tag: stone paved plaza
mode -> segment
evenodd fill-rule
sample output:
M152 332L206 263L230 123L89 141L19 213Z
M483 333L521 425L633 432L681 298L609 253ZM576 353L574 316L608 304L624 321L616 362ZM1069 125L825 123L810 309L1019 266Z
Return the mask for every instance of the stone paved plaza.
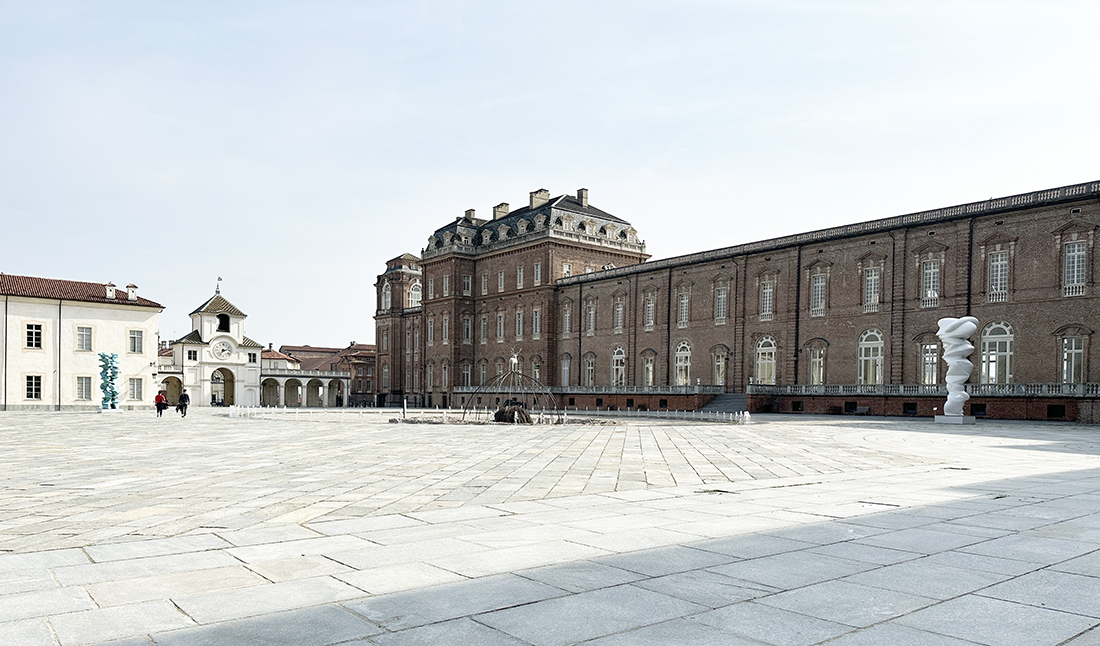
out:
M0 413L0 645L100 644L178 646L219 645L611 645L1008 644L1100 645L1100 530L1100 427L983 421L973 427L940 427L925 419L758 416L750 426L630 418L617 423L528 426L389 423L392 412L303 413L272 419L230 419L224 410L194 409L185 420L171 413Z

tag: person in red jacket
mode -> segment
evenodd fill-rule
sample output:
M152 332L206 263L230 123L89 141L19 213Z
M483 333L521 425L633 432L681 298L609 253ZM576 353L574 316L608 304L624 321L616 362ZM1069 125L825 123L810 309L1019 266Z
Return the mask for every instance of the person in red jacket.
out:
M155 405L157 413L157 417L161 417L163 412L167 407L167 400L163 392L158 392L158 393L155 399Z

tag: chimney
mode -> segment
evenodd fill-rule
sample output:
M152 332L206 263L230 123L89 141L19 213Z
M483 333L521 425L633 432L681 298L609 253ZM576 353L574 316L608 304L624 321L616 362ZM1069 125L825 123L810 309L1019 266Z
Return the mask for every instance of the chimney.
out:
M111 281L105 285L106 294L106 298L112 300L116 299L115 290L116 292L116 287Z
M493 208L493 219L496 220L505 217L509 214L509 203L501 203Z
M465 217L471 221L475 219L475 209L467 209L465 212Z
M529 208L534 209L548 202L549 200L549 191L546 189L540 189L530 193L530 204Z
M127 301L137 301L137 292L138 286L132 283L127 285Z
M583 207L588 207L588 190L585 188L581 188L577 190L577 199Z
M273 342L269 342L269 350L273 350Z

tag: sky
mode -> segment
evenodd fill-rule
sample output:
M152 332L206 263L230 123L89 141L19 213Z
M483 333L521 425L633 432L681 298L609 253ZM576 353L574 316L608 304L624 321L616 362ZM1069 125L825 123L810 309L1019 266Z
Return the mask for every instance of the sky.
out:
M485 218L500 201L522 207L530 192L545 187L554 196L588 187L592 204L633 224L655 259L817 229L1098 179L1100 3L1083 1L851 0L323 1L0 1L0 273L139 285L139 294L162 304L160 338L175 339L191 331L188 314L213 294L220 276L222 294L247 314L246 335L262 344L342 347L374 340L375 281L389 258L420 251L433 231L473 208Z

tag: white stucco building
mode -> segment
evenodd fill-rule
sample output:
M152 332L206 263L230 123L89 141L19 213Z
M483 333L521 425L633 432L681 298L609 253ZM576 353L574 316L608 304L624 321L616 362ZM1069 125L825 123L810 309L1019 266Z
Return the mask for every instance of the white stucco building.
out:
M0 328L0 410L61 410L100 409L102 400L100 353L116 354L119 368L116 384L119 409L150 407L156 394L156 358L158 343L158 315L163 309L161 305L137 295L137 285L130 284L123 291L110 284L0 274L0 295L3 299L3 319Z

